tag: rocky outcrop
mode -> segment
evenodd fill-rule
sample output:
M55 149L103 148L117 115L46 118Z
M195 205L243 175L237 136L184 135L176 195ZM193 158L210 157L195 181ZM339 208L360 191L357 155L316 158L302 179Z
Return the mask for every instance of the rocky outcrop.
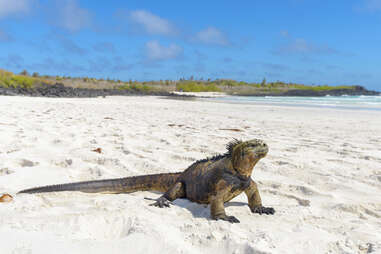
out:
M354 89L335 89L322 91L308 90L290 90L280 95L283 96L328 96L326 95L334 96L338 96L347 95L351 96L366 95L372 96L373 95L380 95L380 93L375 91L370 91L361 86L355 86Z
M99 89L77 88L68 87L60 83L53 84L55 85L42 84L37 87L30 89L19 87L15 88L11 87L11 88L0 87L0 95L6 95L10 96L21 95L37 97L65 97L63 98L77 97L81 98L106 96L119 95L123 96L134 95L150 95L179 97L194 97L187 95L181 95L165 91L156 90L148 91L144 91L136 89ZM317 96L338 96L347 95L351 96L366 95L370 96L381 95L381 92L370 91L361 86L356 86L352 89L337 89L318 91L319 90L297 89L291 89L284 92L258 92L251 94L233 94L240 96Z
M43 84L35 88L31 89L21 88L22 87L14 88L8 88L0 87L0 95L7 95L11 96L18 95L23 95L37 97L68 97L66 98L75 97L94 97L116 95L149 95L170 96L174 96L168 92L162 91L143 91L131 89L127 90L115 89L96 89L76 88L68 87L59 83L53 85Z
M244 96L298 96L303 97L301 96L310 97L334 96L341 96L345 95L352 96L358 96L362 95L371 96L380 96L381 94L380 92L372 91L368 90L361 86L354 86L353 89L337 89L325 90L303 89L292 89L282 92L266 92L262 91L257 93L249 94L235 94L233 95Z

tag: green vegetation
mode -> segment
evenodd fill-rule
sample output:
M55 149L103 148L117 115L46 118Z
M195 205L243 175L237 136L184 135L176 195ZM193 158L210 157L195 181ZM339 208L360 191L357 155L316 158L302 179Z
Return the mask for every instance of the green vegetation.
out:
M190 92L222 92L222 90L215 84L211 83L207 83L195 81L181 81L176 84L176 89L177 91Z
M44 81L36 77L32 77L24 75L16 75L11 72L0 70L0 86L5 87L11 87L16 88L18 87L28 89L33 88L34 86L43 82ZM26 74L28 73L25 70L21 73Z
M135 84L125 84L118 87L118 89L123 90L137 91L142 92L150 92L159 90L154 88L154 87L146 85L146 84L137 83Z
M61 76L55 76L41 75L34 71L31 77L26 69L18 75L0 69L0 86L5 87L11 87L32 88L42 83L49 84L53 84L57 82L61 83L66 86L78 88L101 89L117 89L144 92L148 93L153 91L158 92L160 91L165 92L179 91L188 92L223 92L228 94L241 95L265 95L269 94L273 95L282 94L292 91L310 91L319 93L340 91L342 93L348 90L348 93L360 87L357 86L339 86L317 85L308 85L293 83L288 83L279 81L273 82L269 82L264 78L259 82L248 82L225 79L218 79L214 80L201 78L196 80L193 76L188 79L181 78L180 80L136 81L131 80L125 81L109 78L105 79L101 78Z
M296 85L291 85L290 88L302 90L306 90L321 91L330 91L340 89L354 89L354 86L330 86L326 85L320 86L314 86Z
M265 77L261 83L261 87L265 87L266 85L266 80Z

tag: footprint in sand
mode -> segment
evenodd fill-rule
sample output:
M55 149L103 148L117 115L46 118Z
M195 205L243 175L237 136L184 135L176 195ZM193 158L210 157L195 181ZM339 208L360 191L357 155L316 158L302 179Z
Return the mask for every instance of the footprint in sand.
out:
M102 168L101 170L99 167L95 167L93 168L89 168L88 171L91 176L95 176L97 178L101 177L103 174Z
M3 168L1 169L0 170L0 176L4 175L8 175L13 173L15 172L7 168Z
M273 163L279 166L285 165L289 165L291 163L284 161L276 161Z
M192 161L196 161L196 158L184 156L177 155L175 154L176 155L171 155L171 158L175 160L184 161L184 160L194 162Z
M51 165L52 164L59 167L66 168L72 165L73 164L73 160L71 159L65 159L63 160L51 161Z
M301 198L293 194L295 192L300 195L308 196L319 195L323 195L315 191L310 188L305 186L289 185L284 185L280 183L272 183L271 186L274 189L270 190L263 190L263 192L267 192L275 195L282 196L287 198L296 200L299 205L308 207L309 205L310 207L310 200Z
M366 207L362 205L354 204L349 204L339 203L341 204L337 204L331 207L332 208L335 210L345 212L354 214L358 215L362 214L366 214L375 218L380 219L381 217L381 215L377 212L372 209ZM376 208L377 208L377 205L376 204L372 205ZM371 205L373 204L369 204L367 205Z
M311 188L306 186L298 185L289 185L289 190L294 191L300 194L308 196L322 196L324 195L318 192L317 192Z
M286 148L285 151L292 152L292 153L296 153L298 150L298 148L296 147L288 147L290 148Z
M26 159L22 159L20 162L20 166L25 167L33 167L38 165L39 164L38 162L34 162Z
M301 206L306 206L306 207L310 206L310 200L306 199L304 199L297 197L297 196L286 193L280 191L264 189L262 192L269 193L278 196L282 196L291 199L295 200Z

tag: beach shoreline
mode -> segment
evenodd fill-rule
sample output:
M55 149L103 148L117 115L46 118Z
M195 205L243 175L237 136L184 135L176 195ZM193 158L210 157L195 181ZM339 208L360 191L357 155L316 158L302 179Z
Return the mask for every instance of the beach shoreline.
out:
M300 107L328 109L349 110L381 111L381 96L340 96L312 97L275 97L269 96L257 97L229 96L217 96L215 97L202 97L198 99L207 101L221 103L242 104L249 104L261 106L265 106L268 105L273 106L296 107ZM370 100L370 98L375 101L371 102L364 101L366 100Z
M158 253L239 253L367 253L381 251L380 219L381 215L381 159L378 154L381 141L381 120L379 111L244 104L207 101L203 99L187 100L175 100L152 96L116 96L101 98L61 98L0 96L0 194L9 192L14 198L13 202L0 204L0 237L5 244L0 253L47 253L54 249L59 253ZM226 212L237 217L242 222L238 224L210 220L209 207L180 199L169 209L154 208L144 197L157 198L161 194L149 192L115 195L67 192L30 195L14 195L21 189L42 185L180 171L199 159L225 152L225 145L234 138L245 140L255 138L263 139L270 147L269 154L256 167L252 177L258 184L264 206L274 207L277 213L272 216L252 214L247 206L246 196L241 195L226 204ZM92 151L101 147L102 153Z

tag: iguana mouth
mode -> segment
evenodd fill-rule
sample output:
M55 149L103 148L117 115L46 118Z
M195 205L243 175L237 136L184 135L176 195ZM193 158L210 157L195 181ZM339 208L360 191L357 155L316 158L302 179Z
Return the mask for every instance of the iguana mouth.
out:
M268 150L266 149L262 149L260 150L254 150L253 152L255 153L255 157L260 158L262 158L266 156L268 152Z
M267 154L269 150L267 145L262 141L258 140L255 141L258 141L249 145L250 151L251 151L257 155L262 157L266 155Z

